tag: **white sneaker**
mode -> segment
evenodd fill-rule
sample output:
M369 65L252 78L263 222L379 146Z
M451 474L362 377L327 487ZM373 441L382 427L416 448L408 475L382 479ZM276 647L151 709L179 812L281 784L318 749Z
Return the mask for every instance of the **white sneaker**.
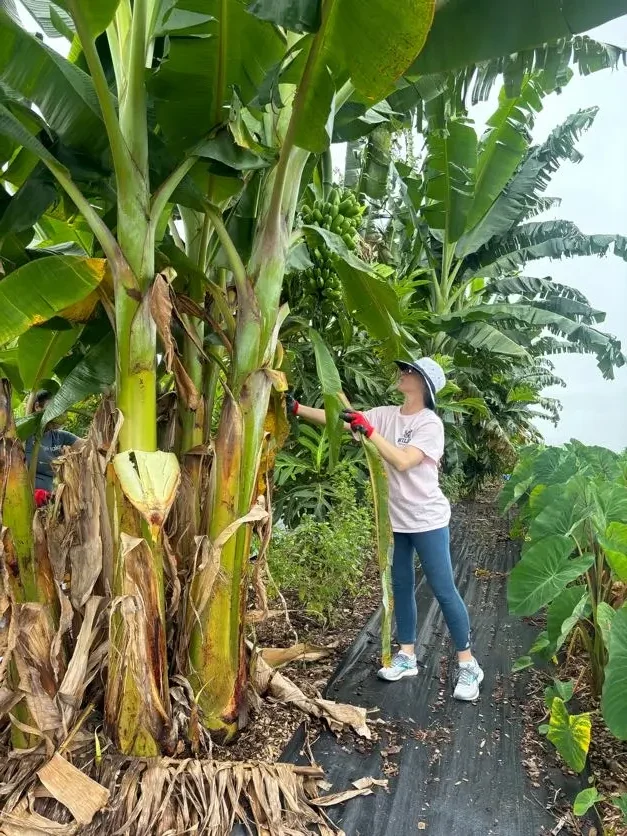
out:
M455 699L466 701L474 701L479 697L480 691L480 686L484 678L484 673L474 657L470 662L463 662L459 664L456 686L453 695Z
M401 651L393 657L390 667L382 667L378 672L378 677L388 681L396 681L402 678L416 676L418 672L417 666L416 655L411 656Z

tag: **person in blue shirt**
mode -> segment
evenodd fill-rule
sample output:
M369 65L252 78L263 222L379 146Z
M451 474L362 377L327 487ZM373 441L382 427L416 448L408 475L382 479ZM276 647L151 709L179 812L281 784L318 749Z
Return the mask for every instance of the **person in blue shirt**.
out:
M74 434L59 428L54 424L50 424L41 439L38 454L34 488L38 506L45 503L52 496L54 476L52 468L52 462L63 454L63 448L72 446L80 439ZM34 412L43 412L52 396L48 391L42 390L35 396ZM35 436L30 436L26 443L25 451L29 469L35 442Z

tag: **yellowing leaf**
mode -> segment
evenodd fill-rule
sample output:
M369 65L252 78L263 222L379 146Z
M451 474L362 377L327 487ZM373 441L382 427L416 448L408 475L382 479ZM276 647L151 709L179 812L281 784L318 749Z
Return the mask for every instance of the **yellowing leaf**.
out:
M124 494L150 525L153 538L157 535L163 525L175 498L180 480L180 468L175 454L162 452L127 451L116 455L113 459L114 469Z
M553 743L564 760L575 772L581 772L585 766L591 738L591 720L589 712L577 715L570 715L562 699L556 696L552 702L551 712L547 737Z

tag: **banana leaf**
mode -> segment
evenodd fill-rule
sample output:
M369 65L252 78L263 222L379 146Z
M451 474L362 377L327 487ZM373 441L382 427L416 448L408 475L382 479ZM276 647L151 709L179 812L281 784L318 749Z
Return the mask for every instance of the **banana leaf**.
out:
M375 516L376 550L381 583L383 616L382 621L382 640L381 657L383 666L389 666L391 659L391 633L392 599L391 564L390 558L393 540L389 511L388 483L383 461L374 444L361 436L371 481ZM311 328L310 335L314 348L318 374L323 392L331 451L336 443L339 451L339 437L343 430L338 420L341 404L348 408L349 404L342 391L340 377L330 352L318 333Z

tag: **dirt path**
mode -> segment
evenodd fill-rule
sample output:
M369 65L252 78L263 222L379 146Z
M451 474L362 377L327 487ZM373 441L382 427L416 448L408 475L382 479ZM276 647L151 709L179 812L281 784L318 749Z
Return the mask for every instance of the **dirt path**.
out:
M526 674L510 676L512 662L528 647L536 631L508 614L505 595L505 575L516 558L517 546L507 538L507 526L488 503L473 502L457 507L452 526L453 556L459 587L471 613L476 653L486 673L481 697L477 704L460 704L452 700L452 654L439 608L423 582L417 592L419 616L418 657L423 667L418 677L390 684L376 679L379 648L379 617L375 615L350 649L327 689L328 698L360 704L379 711L372 716L381 718L379 740L365 746L348 739L338 741L329 733L322 734L311 746L315 760L325 768L333 792L345 789L352 781L364 776L389 777L389 788L328 811L349 836L414 836L423 829L430 836L529 836L550 833L557 823L546 809L554 801L546 781L530 779L522 762L523 722L519 705L525 700ZM305 762L302 752L304 733L302 727L284 754L283 760Z

